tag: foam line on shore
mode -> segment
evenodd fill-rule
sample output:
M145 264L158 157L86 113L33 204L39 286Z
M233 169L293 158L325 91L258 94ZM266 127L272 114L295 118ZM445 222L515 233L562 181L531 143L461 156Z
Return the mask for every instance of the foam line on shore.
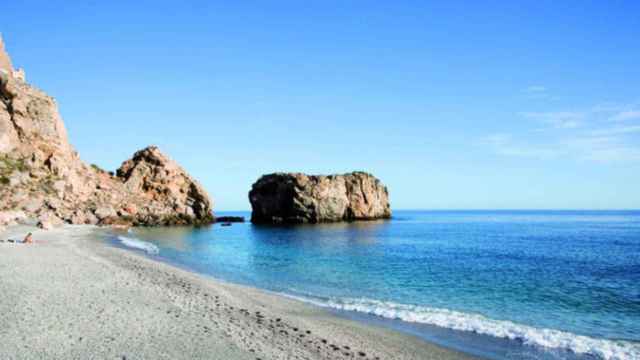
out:
M122 236L118 236L117 239L125 246L131 248L145 251L146 253L155 255L159 253L159 248L155 245L151 243L140 240L136 238Z
M460 331L465 331L502 338L519 341L526 345L548 348L569 350L577 354L593 355L606 360L640 359L640 344L624 341L619 341L593 338L553 329L542 329L507 321L491 319L478 314L470 314L451 310L386 302L364 298L360 299L315 299L284 294L286 296L319 306L338 310L351 311L410 322L427 324Z

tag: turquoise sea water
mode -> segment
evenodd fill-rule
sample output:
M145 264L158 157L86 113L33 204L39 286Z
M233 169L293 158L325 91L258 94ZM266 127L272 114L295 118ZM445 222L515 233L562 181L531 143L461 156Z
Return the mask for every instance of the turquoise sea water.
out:
M225 280L283 293L335 311L343 315L400 329L435 342L488 358L559 359L572 358L640 359L640 212L632 211L396 211L391 221L287 227L256 226L246 223L227 227L138 229L112 239L115 243L144 250L154 257Z

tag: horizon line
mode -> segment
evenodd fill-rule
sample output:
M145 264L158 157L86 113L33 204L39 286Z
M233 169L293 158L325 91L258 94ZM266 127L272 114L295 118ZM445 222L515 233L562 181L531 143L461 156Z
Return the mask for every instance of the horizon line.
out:
M462 211L640 211L640 208L399 208L395 209L392 209L392 211ZM212 212L251 212L251 209L245 209L243 210L215 210Z

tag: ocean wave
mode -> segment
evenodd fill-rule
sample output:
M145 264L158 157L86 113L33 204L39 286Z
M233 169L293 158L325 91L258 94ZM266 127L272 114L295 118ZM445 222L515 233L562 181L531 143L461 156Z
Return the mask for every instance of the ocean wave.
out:
M386 302L368 299L336 299L322 300L293 296L294 298L323 307L369 314L391 319L397 319L408 322L428 324L460 331L467 331L480 334L520 341L524 344L538 347L569 350L575 353L596 356L603 359L612 360L640 359L640 344L624 341L619 341L593 338L553 329L542 329L511 322L491 319L478 314L470 314L451 310Z
M122 236L117 236L118 240L125 246L131 248L142 250L150 254L154 254L154 255L159 253L159 248L155 245L151 243L140 240L139 239Z

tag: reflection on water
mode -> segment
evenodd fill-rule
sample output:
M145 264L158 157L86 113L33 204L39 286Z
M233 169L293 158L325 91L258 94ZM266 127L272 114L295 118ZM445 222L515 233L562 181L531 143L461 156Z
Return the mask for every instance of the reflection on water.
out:
M351 244L373 244L389 222L383 221L368 221L366 222L340 223L333 223L310 225L298 225L286 227L264 226L251 226L249 232L249 238L254 241L276 244L279 242L289 242L303 245L307 243L311 246L329 247L344 246Z

